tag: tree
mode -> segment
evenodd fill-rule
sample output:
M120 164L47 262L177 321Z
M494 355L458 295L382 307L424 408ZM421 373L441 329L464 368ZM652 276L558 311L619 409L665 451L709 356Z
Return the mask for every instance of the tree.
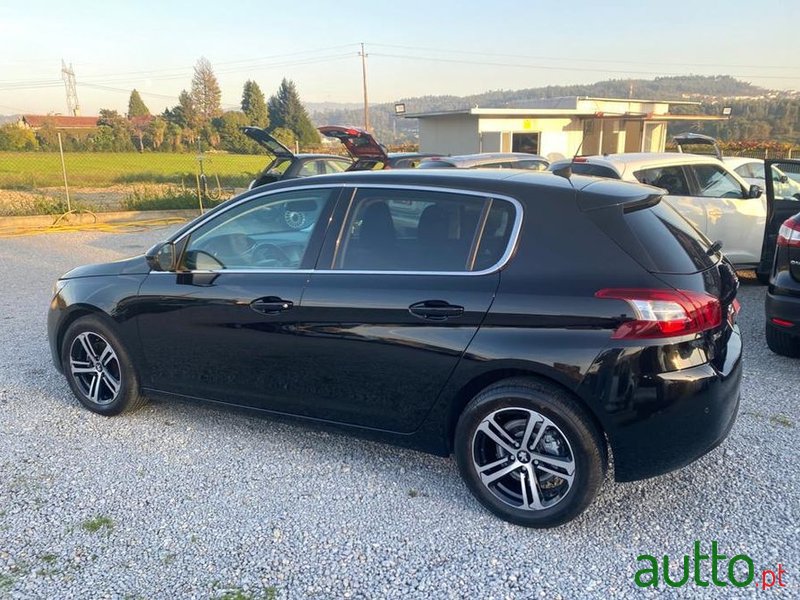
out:
M127 116L129 118L148 116L151 114L148 108L144 103L139 93L136 89L133 89L130 95Z
M157 116L151 120L147 128L147 136L154 150L158 150L164 142L167 128L167 121L161 117Z
M241 105L242 111L250 120L247 124L265 128L269 125L269 117L265 97L261 89L255 81L249 80L244 83Z
M33 130L19 126L13 122L0 127L0 150L7 151L22 151L37 150L40 146Z
M121 152L134 150L132 139L134 132L132 125L129 120L121 115L116 110L106 109L100 109L97 123L99 128L108 128L108 131L104 131L96 138L101 140L104 147L101 149ZM107 141L109 133L111 138L110 148L105 146L109 145Z
M37 141L41 149L47 151L55 151L59 149L58 138L58 131L55 125L54 120L50 118L45 118L41 126L36 132Z
M293 149L297 141L297 137L293 131L284 127L277 127L271 131L271 134L275 139L288 148Z
M221 91L216 77L210 62L205 57L201 57L194 68L194 73L191 86L191 98L197 118L197 123L194 124L198 130L209 124L212 119L222 114L221 103Z
M269 99L268 110L270 123L273 128L285 128L293 131L301 145L311 145L319 143L320 139L318 133L301 102L294 83L284 77L276 94Z
M243 112L235 111L228 111L213 121L214 126L219 134L221 148L227 151L242 154L254 154L259 153L260 147L252 140L242 133L241 128L251 123L251 119Z

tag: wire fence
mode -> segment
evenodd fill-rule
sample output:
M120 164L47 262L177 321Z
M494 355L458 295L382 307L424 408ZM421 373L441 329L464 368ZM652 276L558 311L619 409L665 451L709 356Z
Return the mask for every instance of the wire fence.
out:
M47 214L59 215L71 210L85 210L96 212L127 210L192 209L208 208L244 190L269 161L268 156L209 152L200 153L134 152L0 152L0 216ZM800 157L800 150L789 147L723 148L724 156L738 156L762 159Z
M151 152L137 153L64 152L63 156L58 152L0 152L0 216L43 214L61 214L70 209L97 212L128 210L148 210L209 207L244 190L268 162L268 157L261 155L245 155L209 152L200 154Z

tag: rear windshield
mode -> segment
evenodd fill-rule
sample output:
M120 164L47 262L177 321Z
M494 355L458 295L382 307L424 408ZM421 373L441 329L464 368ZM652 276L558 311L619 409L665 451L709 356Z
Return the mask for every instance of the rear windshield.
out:
M619 174L609 167L588 163L574 162L570 165L573 173L575 174L609 178L620 179Z
M428 160L426 161L422 161L417 168L424 169L449 168L455 168L455 165L446 161L440 160Z
M717 264L718 253L707 254L711 243L687 221L666 203L661 202L651 208L625 213L624 220L642 245L638 251L644 253L642 263L650 263L650 269L655 272L668 273L691 273L705 270ZM637 250L625 248L636 258Z

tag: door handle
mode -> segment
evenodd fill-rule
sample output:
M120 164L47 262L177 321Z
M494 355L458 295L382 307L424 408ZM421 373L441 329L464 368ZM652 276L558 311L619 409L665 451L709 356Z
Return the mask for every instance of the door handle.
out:
M415 316L430 320L445 320L452 317L458 317L464 314L464 307L460 306L452 305L445 301L441 300L428 300L409 305L409 312Z
M276 314L291 309L293 306L293 302L274 296L270 296L257 299L251 302L250 306L254 311L265 314Z

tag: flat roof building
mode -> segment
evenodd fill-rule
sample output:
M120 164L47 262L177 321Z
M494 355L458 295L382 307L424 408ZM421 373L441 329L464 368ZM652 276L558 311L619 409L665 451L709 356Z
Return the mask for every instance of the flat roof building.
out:
M579 154L586 155L626 152L659 152L665 149L667 124L672 121L702 121L727 119L723 116L690 114L673 114L669 112L671 105L700 106L698 102L582 97L572 97L540 99L525 108L479 108L406 114L406 118L419 118L420 151L445 154L466 154L482 152L526 152L543 155L552 161Z

